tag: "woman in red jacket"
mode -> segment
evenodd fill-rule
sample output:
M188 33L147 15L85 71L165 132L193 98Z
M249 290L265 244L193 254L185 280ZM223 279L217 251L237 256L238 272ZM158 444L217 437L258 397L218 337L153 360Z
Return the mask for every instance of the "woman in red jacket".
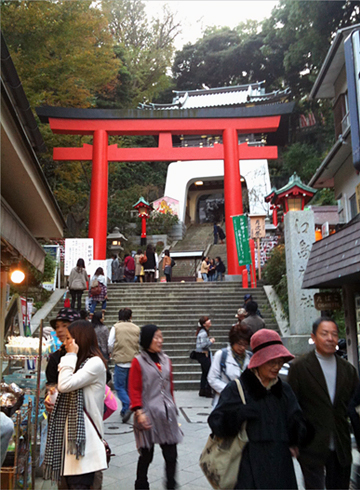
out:
M139 456L135 485L135 489L149 489L149 484L147 476L149 466L152 461L154 452L154 444L160 444L165 462L166 474L166 489L176 489L177 443L181 442L183 435L177 422L177 416L178 412L175 403L173 393L173 379L171 362L168 356L162 352L163 337L157 326L149 324L142 327L140 337L140 344L143 350L133 359L129 375L129 393L131 408L135 412L134 423L134 433Z

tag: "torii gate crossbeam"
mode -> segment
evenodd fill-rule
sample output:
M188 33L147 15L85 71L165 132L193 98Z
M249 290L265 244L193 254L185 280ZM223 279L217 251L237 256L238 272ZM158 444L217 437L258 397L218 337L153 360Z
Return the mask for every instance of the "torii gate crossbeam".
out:
M168 118L159 116L158 118L130 119L104 119L48 118L53 133L93 135L93 145L85 145L81 148L54 148L54 160L93 160L89 224L89 237L94 239L94 259L102 260L106 258L108 181L108 161L129 161L224 160L224 178L225 220L227 240L227 253L228 271L230 275L240 274L243 267L239 267L232 220L232 216L243 214L242 197L239 164L239 159L277 159L277 147L249 147L247 143L238 145L238 134L264 133L276 131L280 123L280 116L237 118ZM115 145L108 145L108 135L154 135L159 137L159 144L157 148L119 148ZM172 135L183 135L198 134L222 135L223 144L216 144L211 148L186 147L182 148L174 148L172 144Z

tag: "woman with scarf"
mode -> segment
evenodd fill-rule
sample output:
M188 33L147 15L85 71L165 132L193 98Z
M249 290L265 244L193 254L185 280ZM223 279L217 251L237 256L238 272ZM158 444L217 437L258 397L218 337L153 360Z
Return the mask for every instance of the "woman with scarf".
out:
M133 359L129 375L129 393L131 408L134 413L134 434L139 455L135 485L135 489L149 489L149 484L147 476L149 466L152 462L154 451L154 444L159 444L165 461L166 479L166 489L176 489L177 444L182 440L183 435L177 422L177 416L178 412L174 401L172 368L170 358L162 352L163 337L157 326L149 324L142 327L140 337L141 352Z
M98 346L95 330L89 327L89 322L82 320L78 320L69 325L67 335L64 343L67 354L61 358L59 365L58 392L54 408L50 416L45 454L44 479L51 479L57 483L64 476L68 489L90 489L93 484L95 472L106 469L107 465L104 445L95 429L94 424L103 435L103 421L104 399L106 376L106 362Z
M246 404L242 403L235 380L231 382L222 390L218 404L208 418L208 422L213 433L219 437L232 437L239 433L243 423L246 422L246 431L249 440L244 448L239 468L238 477L235 489L298 489L293 465L292 456L296 456L298 452L297 448L300 442L305 442L307 432L301 409L291 388L286 382L282 382L278 375L282 365L295 357L284 346L279 335L274 331L266 329L261 329L252 336L250 342L253 353L247 369L241 374L240 381L244 392Z
M213 404L214 408L218 402L220 394L229 382L239 377L248 365L252 354L246 350L249 344L252 333L250 329L244 324L239 323L232 326L229 332L229 343L231 344L216 352L212 361L209 373L207 379L210 386L215 392Z

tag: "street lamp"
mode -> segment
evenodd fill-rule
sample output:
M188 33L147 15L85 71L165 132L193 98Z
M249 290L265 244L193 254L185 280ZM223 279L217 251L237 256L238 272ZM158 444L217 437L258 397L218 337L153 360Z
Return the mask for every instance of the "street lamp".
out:
M21 284L25 278L25 273L21 270L17 268L10 273L10 277L11 281L15 284Z
M153 208L145 199L141 196L137 203L132 207L138 211L138 217L141 218L141 246L145 246L147 241L146 238L146 219L148 219Z

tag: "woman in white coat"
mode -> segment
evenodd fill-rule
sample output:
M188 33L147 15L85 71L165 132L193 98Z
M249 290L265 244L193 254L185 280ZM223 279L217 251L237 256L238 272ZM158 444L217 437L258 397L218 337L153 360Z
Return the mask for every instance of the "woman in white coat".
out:
M93 422L102 436L103 432L103 414L106 379L106 362L98 346L95 330L84 320L78 320L69 325L67 337L64 343L67 354L61 358L59 365L58 394L55 405L50 417L45 455L45 465L44 478L59 481L60 477L64 476L69 489L88 489L92 487L95 472L102 470L107 468L106 455L104 445L91 422Z
M237 323L230 328L229 335L229 339L230 345L216 352L213 358L207 379L210 386L215 391L215 395L212 407L216 406L222 391L229 382L239 377L246 368L250 361L252 353L247 351L246 348L249 344L252 333L250 329L243 323Z

